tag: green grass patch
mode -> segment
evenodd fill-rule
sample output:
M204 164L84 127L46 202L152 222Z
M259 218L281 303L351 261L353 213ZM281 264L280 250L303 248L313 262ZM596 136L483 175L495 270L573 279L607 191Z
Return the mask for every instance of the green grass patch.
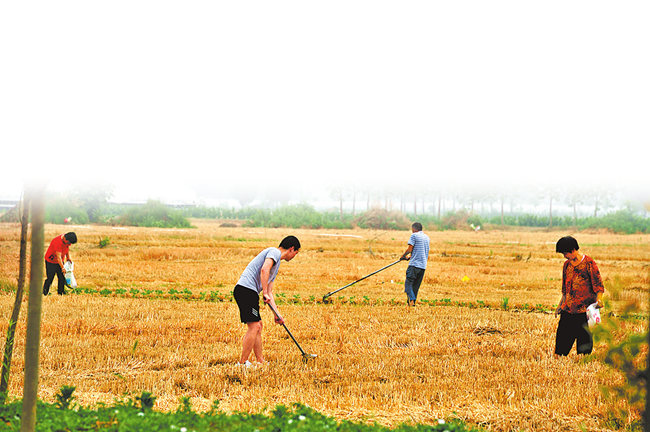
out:
M52 404L39 402L37 408L36 431L89 431L93 430L126 432L131 431L160 431L191 432L218 431L226 432L245 431L308 431L313 432L328 431L351 432L422 432L426 431L473 432L478 430L456 420L439 420L430 425L422 424L401 424L393 428L387 427L374 423L370 424L345 420L340 421L333 417L326 416L307 406L295 403L290 407L279 405L268 412L252 413L239 412L227 413L219 410L217 400L209 411L201 413L193 411L189 397L182 398L176 410L168 412L160 412L153 409L156 397L145 391L141 396L119 400L110 405L101 404L95 408L83 407L75 404L73 395L74 387L66 386L56 396L57 402ZM22 401L16 400L0 407L0 431L19 431Z

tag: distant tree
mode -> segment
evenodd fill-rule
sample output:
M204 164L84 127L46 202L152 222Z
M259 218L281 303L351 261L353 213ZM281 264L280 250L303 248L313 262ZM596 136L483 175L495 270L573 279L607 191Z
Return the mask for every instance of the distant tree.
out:
M102 208L106 205L113 194L112 187L105 185L96 184L78 189L73 192L72 196L86 212L90 222L101 222L102 212Z
M572 207L573 213L573 217L574 227L577 227L577 206L583 202L584 193L577 191L573 191L569 193L567 198L568 204Z
M588 194L588 197L592 199L594 203L594 217L598 217L598 213L602 210L607 210L611 206L612 200L612 194L608 191L602 190L592 191L592 192Z
M556 196L557 192L555 188L551 186L544 186L539 189L539 197L545 197L548 201L549 222L548 227L551 228L553 227L553 203Z
M234 198L239 202L241 207L247 207L256 199L258 192L253 186L238 185L231 192Z

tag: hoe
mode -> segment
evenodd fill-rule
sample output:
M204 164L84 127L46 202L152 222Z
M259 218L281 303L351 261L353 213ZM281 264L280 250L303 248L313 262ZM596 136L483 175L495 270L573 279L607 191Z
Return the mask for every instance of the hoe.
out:
M392 263L361 278L342 287L326 294L323 297L323 302L326 303L328 302L327 298L336 293L369 277L390 267L402 261L401 257L400 259Z
M318 356L315 354L310 354L305 352L301 347L295 338L284 323L282 325L289 335L300 351L302 355L303 361L305 363L309 360L314 359ZM276 317L280 317L277 311L271 304L267 303L270 308L273 312Z

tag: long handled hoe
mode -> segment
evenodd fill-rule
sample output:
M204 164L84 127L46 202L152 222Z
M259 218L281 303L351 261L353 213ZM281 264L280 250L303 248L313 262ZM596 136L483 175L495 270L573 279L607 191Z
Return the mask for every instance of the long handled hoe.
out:
M302 355L304 363L305 362L309 361L308 360L316 358L318 356L315 354L310 354L305 352L301 347L295 338L289 330L287 326L283 323L282 325L289 335L300 351ZM267 303L267 304L273 312L276 317L280 317L277 311L271 304Z
M344 286L340 288L328 293L323 296L323 302L327 302L328 297L336 293L369 277L394 265L403 260L401 259L400 259L396 261L359 279Z

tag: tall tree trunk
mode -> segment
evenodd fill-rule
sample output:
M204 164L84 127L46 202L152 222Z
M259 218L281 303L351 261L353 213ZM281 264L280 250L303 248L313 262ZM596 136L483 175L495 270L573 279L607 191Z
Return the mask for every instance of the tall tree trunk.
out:
M552 204L552 197L551 195L549 202L549 228L552 228L553 224Z
M35 430L36 418L36 408L39 374L39 355L41 315L44 255L44 186L40 185L30 189L28 193L28 199L31 204L32 222L31 254L30 261L30 277L25 350L25 368L23 400L21 422L21 432L31 432Z
M438 217L439 221L441 217L441 209L442 199L440 195L438 198Z
M22 302L25 282L26 266L26 251L27 235L29 220L29 202L23 194L22 206L22 210L20 218L21 222L21 229L19 259L19 272L15 300L8 328L5 348L0 377L0 404L4 404L7 396L14 343L15 332Z
M504 223L504 201L502 197L501 202L501 224L503 227Z

